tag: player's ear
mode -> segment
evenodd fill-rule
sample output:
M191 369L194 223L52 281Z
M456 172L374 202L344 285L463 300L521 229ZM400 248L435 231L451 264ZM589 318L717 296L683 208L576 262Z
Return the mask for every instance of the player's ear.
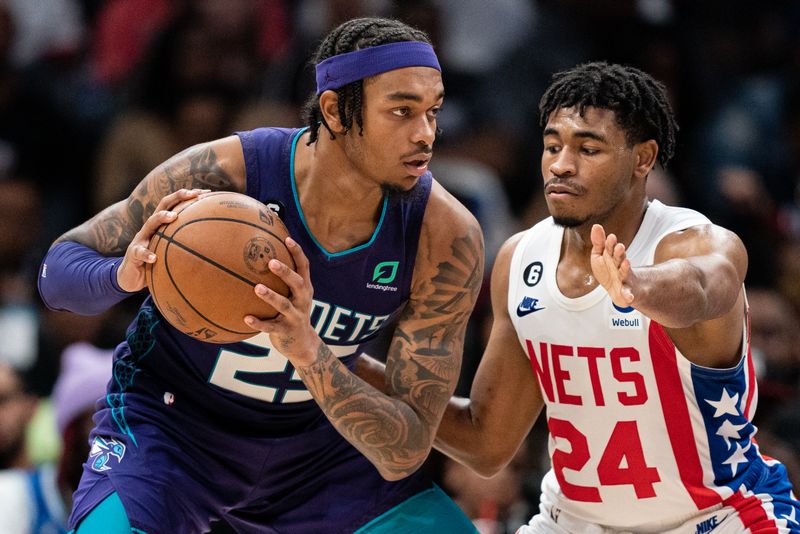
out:
M634 152L636 159L636 165L634 171L634 175L638 178L642 178L646 177L655 165L658 152L658 145L656 141L651 139L637 144L634 147Z
M339 134L344 134L346 130L343 125L339 114L338 103L338 94L332 90L325 90L319 97L320 111L326 123L332 132Z

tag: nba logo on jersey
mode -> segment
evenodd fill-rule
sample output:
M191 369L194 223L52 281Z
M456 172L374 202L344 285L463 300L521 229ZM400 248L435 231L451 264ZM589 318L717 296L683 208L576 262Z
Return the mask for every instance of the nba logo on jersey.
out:
M622 308L612 303L613 310L609 314L609 329L620 330L640 329L642 326L641 314L632 307Z

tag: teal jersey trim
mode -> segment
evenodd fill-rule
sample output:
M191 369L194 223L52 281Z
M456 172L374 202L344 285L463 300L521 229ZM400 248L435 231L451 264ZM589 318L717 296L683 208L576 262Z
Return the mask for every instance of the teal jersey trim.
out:
M430 489L426 490L412 497L358 529L354 534L480 534L475 526L460 509L437 485Z
M134 445L138 448L138 443L127 422L124 415L124 393L119 393L121 394L109 395L106 396L107 405L111 406L111 414L120 431L130 437Z
M320 244L311 231L308 225L302 209L297 192L295 176L295 167L294 163L297 143L301 136L308 129L307 127L300 130L296 135L292 142L290 158L290 180L293 196L297 210L303 225L311 239L321 252L326 256L328 260L338 257L353 253L368 247L375 241L380 230L387 212L388 204L388 196L384 194L380 219L369 241L359 246L336 253L332 253L328 251Z
M140 371L137 366L139 362L151 353L156 343L155 337L151 334L160 321L152 319L152 308L144 307L137 314L137 325L147 322L144 326L146 333L141 335L138 329L128 334L126 339L131 351L130 358L115 360L112 373L113 378L117 384L121 393L106 394L106 401L111 410L111 414L120 431L130 437L134 445L138 448L138 443L127 422L124 413L125 403L124 396L126 391L131 387L136 376ZM138 352L140 356L133 356Z

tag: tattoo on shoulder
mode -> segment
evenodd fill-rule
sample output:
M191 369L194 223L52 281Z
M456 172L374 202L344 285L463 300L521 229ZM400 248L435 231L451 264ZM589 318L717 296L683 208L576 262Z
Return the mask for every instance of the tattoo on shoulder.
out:
M191 182L191 187L196 188L205 188L215 190L233 190L233 181L231 177L218 163L216 152L209 146L208 146L191 155L189 159L190 166L189 175Z
M217 153L211 145L199 145L185 150L165 162L160 168L162 176L158 176L151 182L152 190L147 193L160 199L164 195L182 188L192 188L218 190L234 190L234 179L219 165Z
M443 408L449 396L449 387L458 377L466 327L482 282L483 264L483 252L480 246L480 240L470 236L456 238L452 243L450 257L439 263L431 284L434 289L413 305L408 306L398 327L395 340L392 344L390 358L395 366L389 378L393 391L417 399L420 405L429 408L432 414ZM440 404L431 405L432 400Z
M471 313L482 283L483 269L483 251L480 245L480 240L468 235L454 240L451 246L451 253L447 259L438 263L430 286L434 289L407 309L407 320L401 323L407 325L414 325L414 329L410 331L400 328L400 332L409 343L428 348L418 353L432 355L452 353L452 347L447 345L453 340L459 340Z
M64 235L61 239L72 239L83 243L94 248L103 254L110 255L123 254L135 235L144 223L154 212L158 204L163 197L182 188L193 188L219 190L235 190L233 178L219 164L216 150L210 145L199 145L185 150L169 159L141 181L128 198L119 205L106 209L86 224Z

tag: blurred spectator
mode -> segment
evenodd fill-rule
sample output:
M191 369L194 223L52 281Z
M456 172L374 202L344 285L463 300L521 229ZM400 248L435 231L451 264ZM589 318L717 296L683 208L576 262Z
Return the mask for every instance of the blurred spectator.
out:
M17 469L26 469L32 466L25 447L25 434L27 426L34 414L38 403L38 398L32 394L27 386L24 375L17 369L5 362L0 362L0 470Z
M658 167L653 169L647 179L646 188L648 198L658 200L665 204L673 206L679 206L683 205L683 201L672 174L664 169Z
M774 456L782 462L786 460L785 464L795 489L800 486L800 460L798 456L800 449L800 403L796 401L774 406L773 410L763 417L764 421L759 424L759 434L755 437L766 455Z
M112 86L125 81L141 60L150 42L157 33L170 19L174 11L173 4L178 4L178 0L110 0L102 6L97 16L90 57L93 77L104 84Z
M210 37L216 44L219 53L228 54L229 76L237 76L237 63L248 58L250 54L240 56L242 40L246 41L246 47L259 57L267 61L271 61L281 57L288 49L290 38L289 14L286 0L200 0L192 2L185 0L111 0L103 5L97 16L97 22L90 58L94 77L103 84L118 87L130 81L130 77L146 58L147 51L161 32L174 20L190 12L203 20ZM238 50L229 54L222 49L231 47Z
M121 199L151 170L170 156L192 145L232 133L232 119L257 96L260 63L256 30L251 23L256 13L252 0L240 0L226 5L231 11L226 11L218 5L218 0L209 0L194 4L172 20L149 45L145 59L139 67L137 82L131 96L131 106L116 118L102 142L97 157L93 205L94 212ZM246 31L245 22L251 31Z
M778 259L782 237L779 230L776 203L768 191L762 175L751 167L742 167L731 164L722 166L716 171L714 189L717 196L716 202L723 204L726 208L716 211L716 222L734 231L743 241L751 257L759 258L759 262L751 262L749 266L746 281L749 286L772 284L778 274Z
M77 487L82 473L82 465L88 456L89 450L89 434L94 426L92 419L96 401L105 395L106 387L112 375L112 351L98 348L88 343L82 342L70 346L63 352L61 370L51 398L54 407L56 428L62 440L62 448L58 468L57 480L60 493L67 509L71 507L73 493Z
M790 482L791 482L794 489L800 487L800 455L797 448L789 441L785 437L781 428L774 428L768 423L759 427L757 436L755 437L762 455L779 460L786 467Z
M496 475L488 479L479 476L468 468L447 457L444 462L443 487L472 521L481 534L513 534L520 525L527 523L528 507L523 499L521 491L522 483L521 479L522 473L513 462L504 468Z
M122 199L154 168L172 155L190 146L229 134L232 116L235 112L233 97L222 87L208 87L184 91L181 95L177 95L170 110L162 113L153 113L146 110L132 110L118 117L103 141L97 156L96 183L94 188L93 207L97 211ZM138 139L137 143L130 143L131 139Z
M11 57L14 65L21 67L28 66L43 58L74 54L83 44L85 30L79 4L74 0L37 0L33 2L29 0L1 0L3 4L7 5L13 19L16 30L13 34Z
M766 417L777 407L788 402L797 400L800 383L800 325L798 315L784 296L773 288L749 288L747 294L748 302L750 307L751 343L759 385L759 415Z
M36 187L29 182L20 180L0 180L0 275L0 339L4 340L0 347L0 359L21 369L28 369L33 365L37 355L38 315L38 301L35 295L35 285L38 256L43 252L40 240L42 231L42 200Z
M54 407L56 428L62 440L62 452L57 465L46 464L33 466L26 456L23 435L36 404L35 397L24 394L20 379L14 380L9 367L0 367L0 436L15 436L14 443L8 450L17 449L16 460L0 472L0 531L4 534L61 534L66 532L66 511L71 507L71 496L77 486L82 470L82 465L89 452L88 436L93 426L91 418L96 400L104 395L107 382L111 376L111 351L104 351L84 343L69 346L63 355L61 371L53 392L52 401Z
M486 270L489 271L496 255L504 241L519 229L513 219L508 205L508 201L499 178L492 169L478 162L465 157L455 157L446 153L438 155L431 163L431 171L438 181L464 204L478 220L484 233L486 256Z
M794 238L782 244L778 258L780 274L776 284L778 289L788 298L796 310L800 310L800 238Z
M23 6L38 17L48 17L47 25L70 25L69 16L62 21L54 17L58 10L46 11L50 2L5 1L0 1L0 144L2 148L2 178L12 177L30 181L49 194L43 198L48 215L39 219L37 226L43 227L49 241L55 237L53 233L74 222L73 218L82 215L84 197L82 177L88 144L74 121L73 111L83 108L74 102L59 102L57 95L77 95L68 90L71 86L67 81L73 72L70 60L78 52L73 48L61 50L60 55L43 55L36 63L20 66L13 58L14 36L25 31L25 21L14 15L15 7ZM57 35L59 30L54 29L52 34Z

